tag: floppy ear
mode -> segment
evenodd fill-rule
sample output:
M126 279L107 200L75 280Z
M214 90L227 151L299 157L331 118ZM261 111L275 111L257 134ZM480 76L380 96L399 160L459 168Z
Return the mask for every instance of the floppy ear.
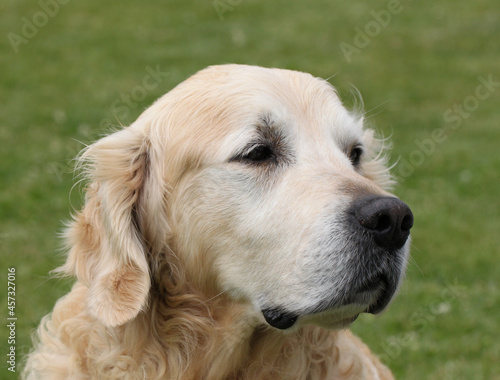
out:
M70 246L67 262L59 271L75 275L89 287L87 308L90 314L108 326L120 325L134 318L147 304L150 287L150 278L145 237L139 230L139 212L143 212L140 200L144 197L143 192L153 193L145 187L150 186L148 178L151 174L148 137L144 127L133 125L99 140L87 148L81 157L89 182L86 191L85 206L68 228L66 237Z

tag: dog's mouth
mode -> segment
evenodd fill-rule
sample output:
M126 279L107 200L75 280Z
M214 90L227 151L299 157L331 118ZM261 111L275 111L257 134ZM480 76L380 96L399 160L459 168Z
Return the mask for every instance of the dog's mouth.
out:
M383 311L388 305L392 299L397 289L397 281L391 281L387 275L383 274L377 274L360 283L359 285L354 287L354 291L350 292L351 296L347 298L344 304L352 304L367 305L363 312L373 314L377 314ZM334 308L337 305L333 305Z
M282 330L288 329L295 325L299 317L304 318L308 318L312 322L326 327L341 328L346 328L356 320L360 313L361 312L348 313L332 311L328 311L311 314L298 315L298 314L285 311L278 308L276 309L266 309L262 311L262 313L267 323L272 327Z
M393 284L386 275L381 274L372 277L365 281L352 292L350 296L341 301L335 301L323 302L308 310L300 312L295 312L289 311L282 307L268 308L262 310L263 317L269 325L280 330L285 330L294 326L298 319L303 317L320 324L336 328L343 328L347 327L356 320L360 313L378 314L386 308L392 299L397 288L397 284Z
M365 293L369 295L371 294L374 301L372 301L368 307L365 312L372 314L378 314L384 310L388 305L392 299L395 293L397 288L397 284L393 284L385 275L378 275L368 281L364 284L357 290L357 294L363 294Z

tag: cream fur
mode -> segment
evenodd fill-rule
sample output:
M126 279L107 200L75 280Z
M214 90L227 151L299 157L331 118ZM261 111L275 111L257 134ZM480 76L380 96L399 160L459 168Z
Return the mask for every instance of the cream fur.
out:
M304 73L246 66L228 65L206 68L165 95L141 115L135 123L96 142L82 153L80 161L88 180L85 205L67 229L68 259L58 272L78 278L71 292L57 302L52 313L42 319L23 375L24 379L158 379L179 380L264 379L357 380L394 379L390 373L359 339L346 330L346 319L358 314L365 305L313 317L300 318L295 327L284 332L267 326L259 310L282 301L299 310L310 309L312 300L321 300L342 287L348 266L339 239L321 240L329 225L341 230L343 226L331 218L331 213L341 213L352 198L360 194L386 195L392 182L379 142L370 130L363 129L362 119L346 112L332 88L325 82ZM231 156L257 137L254 127L264 115L272 120L265 123L281 126L284 136L280 143L293 149L287 165L263 169L231 161ZM345 152L355 141L364 144L364 154L359 169L353 168ZM325 283L317 273L317 265L329 269L333 278ZM303 252L327 250L329 256L311 257ZM406 259L409 243L400 251Z

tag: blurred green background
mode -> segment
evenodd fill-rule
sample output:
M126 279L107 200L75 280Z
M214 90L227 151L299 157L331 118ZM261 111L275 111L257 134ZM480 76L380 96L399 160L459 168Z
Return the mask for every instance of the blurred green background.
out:
M17 378L7 371L7 268L16 267L17 360L30 349L30 333L59 297L66 293L71 281L50 279L48 272L63 262L58 235L72 211L81 207L81 192L72 173L72 160L85 144L97 139L113 125L130 123L155 99L198 70L208 65L233 62L302 70L327 79L338 88L347 105L352 105L352 84L363 94L368 119L384 136L392 136L394 172L401 181L395 193L412 207L416 221L412 234L412 258L401 294L382 317L361 316L352 327L393 370L398 379L479 380L500 378L499 209L500 134L498 113L500 97L500 7L496 0L390 1L207 0L203 1L140 1L3 0L0 4L0 274L1 358L0 379ZM153 77L151 71L162 72Z

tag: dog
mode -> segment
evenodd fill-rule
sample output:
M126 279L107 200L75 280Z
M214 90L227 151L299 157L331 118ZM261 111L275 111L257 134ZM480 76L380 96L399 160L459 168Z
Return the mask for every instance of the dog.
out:
M387 307L400 285L408 258L413 214L408 206L389 192L393 182L387 167L383 141L364 125L362 114L346 111L333 87L326 81L301 72L241 65L223 65L206 68L175 87L142 113L134 123L93 143L79 156L80 168L86 177L85 204L66 229L67 261L56 273L77 277L71 292L57 302L52 313L42 319L24 370L25 379L102 379L235 380L266 379L357 380L394 379L391 373L347 327L362 313L378 314Z

